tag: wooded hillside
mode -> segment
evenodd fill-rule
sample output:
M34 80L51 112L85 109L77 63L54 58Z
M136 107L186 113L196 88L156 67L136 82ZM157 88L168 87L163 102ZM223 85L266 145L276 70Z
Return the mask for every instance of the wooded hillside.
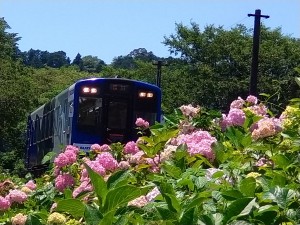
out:
M80 78L95 77L120 77L141 80L155 84L156 67L152 64L153 60L161 60L167 62L167 66L162 66L162 74L163 108L165 113L169 113L179 106L189 103L203 107L214 109L226 110L230 102L239 96L244 97L248 96L251 65L252 47L252 30L242 25L238 25L230 30L211 25L200 31L199 24L193 23L189 25L176 24L174 34L164 37L164 44L170 51L170 58L162 58L143 48L135 49L126 56L116 56L110 66L96 56L81 56L79 52L73 60L69 59L63 50L51 53L46 50L35 50L31 49L22 53L17 46L21 37L14 33L9 32L10 27L2 17L0 22L0 154L1 159L0 170L4 169L16 172L21 172L23 168L24 132L26 128L26 118L28 113L49 100L65 88ZM261 100L269 102L273 112L280 112L291 98L299 97L300 89L294 80L300 71L300 40L283 34L280 29L272 30L262 25L259 62L259 74L258 91L265 94L257 97Z

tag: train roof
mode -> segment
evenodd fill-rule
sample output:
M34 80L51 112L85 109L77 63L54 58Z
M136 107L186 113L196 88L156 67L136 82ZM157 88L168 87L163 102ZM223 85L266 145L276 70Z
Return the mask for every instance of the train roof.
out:
M54 97L48 102L42 105L38 108L29 114L32 115L37 114L38 112L44 108L47 103L48 105L50 101L51 103L54 99L59 97L65 94L71 89L72 89L78 84L82 82L91 81L103 80L116 81L135 82L146 86L150 86L153 88L161 90L160 89L159 87L155 85L144 81L140 81L131 79L123 78L116 78L118 77L112 78L94 77L95 78L90 78L82 79L78 80L67 88L65 89Z
M81 82L90 81L104 80L117 81L124 81L133 82L131 81L135 82L149 86L153 86L151 87L160 89L159 87L153 84L143 81L136 80L124 78L116 78L118 77L112 78L107 78L99 77L95 77L93 78L81 79L74 83L76 84Z

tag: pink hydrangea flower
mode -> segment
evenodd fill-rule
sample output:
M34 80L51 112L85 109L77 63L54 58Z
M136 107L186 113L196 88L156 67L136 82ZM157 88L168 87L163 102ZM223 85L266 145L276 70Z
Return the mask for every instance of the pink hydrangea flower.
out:
M272 161L269 160L263 157L261 158L257 161L255 165L259 167L265 166L269 166L273 164Z
M156 187L150 191L146 196L147 201L149 202L153 200L160 194L161 194L158 188Z
M188 105L182 105L179 109L181 110L182 114L188 117L194 117L200 112L200 108L199 106L195 107L194 107L190 104Z
M56 178L61 172L61 168L56 166L54 168L53 174Z
M17 214L13 217L11 219L12 225L25 225L25 224L27 220L27 215L23 215L22 213L19 213Z
M75 152L71 151L67 151L62 153L61 153L55 158L54 162L55 166L59 167L60 168L65 167L63 166L71 165L77 161L77 154L76 156Z
M211 147L212 144L217 141L216 138L212 137L209 132L205 131L196 131L192 133L185 135L186 134L179 135L177 138L177 143L178 145L182 144L186 144L188 148L188 151L190 155L200 154L204 156L210 160L214 160L215 156L213 151Z
M101 153L102 152L111 151L111 147L109 145L105 144L103 144L100 148Z
M164 162L168 160L172 157L173 153L176 152L177 148L177 146L168 144L167 146L166 144L164 149L160 154L160 162Z
M101 152L111 151L111 149L109 145L105 144L104 143L101 147L99 144L93 144L91 147L91 149L92 151Z
M143 195L139 197L129 202L128 201L128 206L135 206L140 208L144 206L148 203L148 200L147 200L145 195Z
M10 201L11 203L15 202L18 203L22 203L26 201L28 197L26 193L22 191L16 189L14 190L10 190L8 196L6 196Z
M90 180L85 180L87 181L83 181L77 188L75 188L72 194L73 198L76 198L80 193L88 191L92 191L93 190L93 186L91 185Z
M250 103L252 105L256 105L258 101L257 97L252 95L250 95L246 98L246 102Z
M266 116L268 111L268 109L265 105L261 104L257 105L254 105L247 108L255 114L261 116Z
M3 211L5 211L10 208L11 204L8 198L7 198L0 196L0 212Z
M124 154L134 154L138 152L139 150L139 149L135 142L133 141L131 141L127 143L124 147Z
M75 152L71 150L68 150L64 152L64 153L69 160L68 164L70 165L76 162L77 160L77 156Z
M150 165L151 167L150 166L149 170L154 173L158 173L160 171L159 164L159 157L157 156L153 158L145 158L146 163Z
M57 208L57 204L58 203L54 202L51 207L50 210L50 212L52 212Z
M36 189L36 185L34 181L33 180L29 180L25 185L27 187L32 190L35 190Z
M233 101L230 106L230 109L235 109L233 108L238 109L242 109L245 103L245 101L240 97L238 97L238 99Z
M72 187L75 183L75 181L71 174L65 173L67 174L62 174L57 176L55 180L55 186L58 191L62 192L68 187Z
M130 168L130 166L129 162L125 161L120 161L118 165L119 168L123 170L125 170L129 168Z
M180 133L187 134L192 132L197 128L190 122L192 121L188 121L184 120L182 122L181 120L179 125Z
M99 144L94 144L92 145L91 146L91 150L94 151L100 151L101 147Z
M54 160L55 167L56 166L59 168L61 168L69 164L69 160L67 156L63 153L60 153Z
M100 154L96 157L96 161L100 163L100 165L104 167L107 170L113 171L118 168L118 164L117 160L115 160L111 153L107 152L104 152Z
M129 163L134 164L139 164L142 160L142 159L145 154L143 151L139 151L133 155L130 155L129 160L128 158Z
M258 139L275 135L280 129L278 128L280 127L278 123L279 123L279 120L277 119L274 120L274 118L263 118L257 122L257 128L253 130L251 135L254 140L258 140Z
M235 126L242 126L244 122L246 117L244 112L242 111L244 110L238 109L231 109L228 114L227 117L228 122L232 125Z
M223 130L230 126L241 126L244 124L246 117L246 116L243 110L236 108L231 108L227 116L224 114L222 114L222 118L220 124Z
M143 128L148 128L149 126L149 122L148 122L141 118L137 118L136 122L135 123L136 126Z
M71 145L67 145L65 149L65 151L71 151L75 153L76 154L80 153L79 152L79 148L75 146Z
M56 167L61 168L65 166L70 165L76 162L77 160L77 154L79 153L79 149L78 148L74 146L68 145L65 150L65 151L61 153L54 159L54 163Z
M106 174L106 170L101 164L101 163L95 160L93 161L87 160L86 163L92 170L99 174L103 176ZM84 166L81 174L81 178L80 180L82 181L86 179L87 177L88 179L88 173Z

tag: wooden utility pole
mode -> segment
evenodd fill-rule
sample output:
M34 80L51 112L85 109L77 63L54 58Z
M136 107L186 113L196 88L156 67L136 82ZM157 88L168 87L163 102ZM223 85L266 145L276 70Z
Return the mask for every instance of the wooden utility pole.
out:
M152 61L154 62L151 64L156 65L157 65L157 73L156 80L156 84L160 89L161 85L161 70L162 66L166 66L167 64L167 63L160 60L156 61Z
M251 77L250 82L250 89L249 94L252 95L256 96L258 95L257 90L258 70L258 63L259 47L260 27L260 19L261 17L265 18L269 18L269 16L265 15L261 15L261 11L262 10L258 9L256 11L255 9L255 14L248 14L248 17L253 16L255 17L254 24L253 42L252 55Z

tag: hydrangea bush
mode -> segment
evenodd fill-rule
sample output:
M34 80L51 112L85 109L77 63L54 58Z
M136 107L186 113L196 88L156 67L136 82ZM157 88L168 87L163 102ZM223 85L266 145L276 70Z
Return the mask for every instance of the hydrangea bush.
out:
M171 115L165 118L165 123L149 127L149 123L141 118L137 119L136 126L142 136L136 141L131 141L125 144L100 145L96 143L92 145L88 156L73 146L67 146L55 158L51 169L42 177L34 180L29 176L25 179L11 178L5 175L0 175L0 224L12 224L16 225L31 224L74 224L191 224L207 225L240 224L300 224L300 203L299 199L300 181L300 157L299 152L300 138L300 112L298 99L291 100L291 104L279 115L275 116L268 109L267 105L262 103L254 96L249 96L245 99L239 98L231 103L229 111L223 114L205 109L199 106L187 105L182 106Z

